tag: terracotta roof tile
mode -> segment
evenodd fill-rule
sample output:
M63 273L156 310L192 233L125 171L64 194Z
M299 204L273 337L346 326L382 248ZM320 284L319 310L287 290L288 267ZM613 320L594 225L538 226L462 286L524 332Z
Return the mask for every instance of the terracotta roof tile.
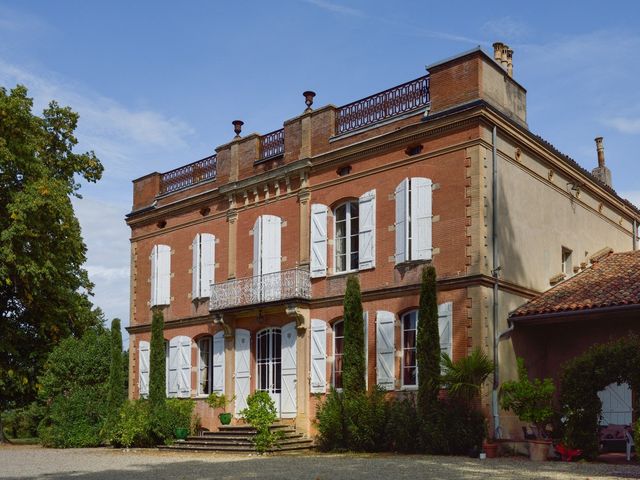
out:
M627 252L610 254L578 274L559 284L523 305L510 314L511 318L535 315L635 304L640 305L640 251Z

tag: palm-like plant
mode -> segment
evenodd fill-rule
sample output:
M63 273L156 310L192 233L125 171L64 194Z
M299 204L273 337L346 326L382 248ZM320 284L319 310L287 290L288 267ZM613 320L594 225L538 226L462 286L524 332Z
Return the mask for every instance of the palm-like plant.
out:
M470 403L480 394L482 385L493 372L494 368L494 364L480 348L475 348L470 355L459 359L454 362L444 351L441 355L442 376L443 384L447 389L450 396Z

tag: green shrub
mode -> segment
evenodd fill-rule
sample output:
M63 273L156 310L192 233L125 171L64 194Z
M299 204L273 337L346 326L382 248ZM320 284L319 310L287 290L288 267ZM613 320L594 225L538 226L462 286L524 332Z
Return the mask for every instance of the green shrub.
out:
M634 432L634 442L637 447L635 448L640 448L640 419L637 421L635 425Z
M36 402L32 403L24 407L17 409L9 410L2 413L2 422L5 432L13 438L32 438L37 436L37 431L38 425L42 419L44 412L43 407Z
M278 418L275 405L269 394L264 391L257 391L253 394L248 396L247 401L247 407L240 412L245 421L256 429L256 435L254 439L255 447L259 453L263 453L277 445L281 437L282 432L272 431L270 427Z
M385 436L388 412L387 402L383 392L376 388L368 393L362 392L354 393L345 397L345 408L347 420L347 429L348 433L347 442L348 449L354 451L364 451L371 452L384 450L386 442Z
M326 451L343 451L347 449L347 444L348 434L345 407L344 406L344 394L332 388L330 392L323 401L318 404L316 415L316 425L318 430L318 434L316 440L319 449Z
M164 319L162 311L158 308L154 308L152 318L150 352L149 392L149 399L154 412L162 407L166 398L166 356L164 336Z
M357 276L352 275L348 277L343 303L344 305L343 320L344 330L343 365L342 375L344 391L347 396L352 393L363 392L366 390L366 378L364 324L363 311L359 281Z
M91 388L74 389L69 394L56 396L49 407L47 415L41 423L38 432L44 446L60 448L78 448L99 446L102 442L101 431L106 410L106 397L99 389Z
M425 432L425 447L428 453L439 454L466 454L473 449L480 448L487 432L486 419L480 411L471 408L463 402L445 401L440 400L436 406L437 411L433 416L434 421L431 429Z
M150 447L156 445L156 440L152 429L149 404L148 400L136 400L132 401L126 401L121 407L116 424L110 430L108 439L111 444L118 447Z
M108 431L117 421L118 414L125 399L124 379L122 348L122 339L120 325L120 320L116 318L112 321L111 328L111 352L107 404L107 416L104 427L105 431L105 436L108 436Z
M162 443L169 444L175 440L175 428L188 428L192 432L197 420L193 415L195 401L188 399L168 399L164 406L152 413L151 403L146 399L125 402L119 413L118 420L114 427L110 432L109 440L112 445L125 448L136 447L141 448L154 446Z
M394 400L389 403L388 410L389 411L386 432L386 445L389 450L402 453L414 453L422 451L420 424L416 421L417 417L417 411L414 396L410 396L401 400Z

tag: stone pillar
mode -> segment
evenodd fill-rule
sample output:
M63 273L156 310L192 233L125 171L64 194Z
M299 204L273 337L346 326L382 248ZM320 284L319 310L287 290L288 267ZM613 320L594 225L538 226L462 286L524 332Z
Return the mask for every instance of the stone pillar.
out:
M301 174L301 187L298 196L299 205L300 225L299 250L299 265L304 266L308 266L310 262L310 205L310 192L308 186L308 177L306 172Z
M227 219L229 227L228 236L228 279L235 279L237 271L237 227L238 213L234 205L230 207L227 213Z
M308 328L297 328L298 335L296 345L296 367L297 373L296 396L297 407L296 424L296 430L308 436L311 430L311 418L309 418L310 406L310 367L311 338L310 329L310 310L307 308L299 308L298 313L304 317L304 325Z

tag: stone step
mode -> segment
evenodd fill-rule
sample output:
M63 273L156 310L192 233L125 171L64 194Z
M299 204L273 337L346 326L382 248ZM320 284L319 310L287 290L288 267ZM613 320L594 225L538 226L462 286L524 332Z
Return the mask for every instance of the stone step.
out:
M255 436L255 434L230 434L219 432L214 432L199 436L191 436L187 437L187 441L191 441L210 440L223 441L227 440L231 441L252 440ZM287 432L281 437L284 439L293 439L302 438L304 434L293 432Z
M252 426L248 425L220 425L218 429L219 432L255 432L255 430ZM295 427L293 425L281 423L275 423L270 426L271 430L286 431L295 431ZM204 432L207 433L216 433L214 432Z
M251 441L214 441L208 440L204 441L192 440L188 440L190 441L179 442L177 443L181 445L202 446L242 446L253 447L254 443ZM312 439L292 439L290 440L284 440L277 442L281 446L298 445L296 444L305 445L312 445Z
M191 445L184 442L171 445L163 445L159 446L160 449L167 450L195 451L208 452L240 452L255 453L255 449L253 446L237 445L214 446L204 445ZM309 449L314 446L310 440L306 443L299 443L288 445L284 445L280 448L275 448L268 451L272 452L280 452Z

